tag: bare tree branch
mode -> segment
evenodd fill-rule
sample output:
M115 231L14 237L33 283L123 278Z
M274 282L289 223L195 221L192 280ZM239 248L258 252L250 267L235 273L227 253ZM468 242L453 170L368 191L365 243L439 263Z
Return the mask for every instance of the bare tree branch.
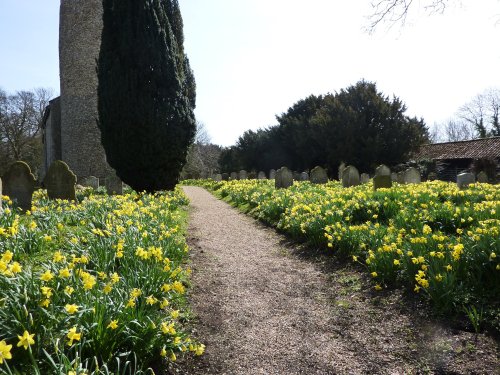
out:
M415 7L414 0L378 0L372 1L371 5L373 12L369 17L369 24L366 30L370 33L372 33L383 23L387 23L389 29L397 24L404 26L411 9ZM429 14L443 13L450 0L421 0L420 5Z

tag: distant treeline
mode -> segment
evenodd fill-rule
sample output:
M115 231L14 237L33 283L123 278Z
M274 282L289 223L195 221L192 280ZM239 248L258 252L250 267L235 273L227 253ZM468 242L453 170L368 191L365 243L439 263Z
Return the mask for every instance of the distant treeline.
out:
M355 165L361 171L370 171L382 163L391 166L408 161L411 153L417 150L419 146L429 140L429 132L423 120L405 115L406 107L398 97L389 98L377 91L376 84L363 80L337 93L317 96L312 95L295 103L287 112L277 116L278 125L256 131L248 130L240 137L235 145L223 150L219 161L222 172L244 170L267 171L285 166L297 171L304 171L318 165L326 168L331 176L335 176L340 162Z

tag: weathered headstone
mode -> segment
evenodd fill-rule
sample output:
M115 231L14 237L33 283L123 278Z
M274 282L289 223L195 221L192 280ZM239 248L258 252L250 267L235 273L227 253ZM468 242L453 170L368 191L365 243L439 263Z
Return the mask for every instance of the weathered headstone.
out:
M360 176L360 180L361 184L365 184L369 182L370 178L369 174L365 173L362 173Z
M475 177L473 173L462 173L458 175L457 176L457 185L459 189L463 189L467 187L470 184L475 183Z
M324 184L328 182L328 177L326 172L325 169L319 166L317 166L311 170L310 175L310 179L311 183L318 184Z
M56 160L51 164L43 182L47 190L47 194L50 199L59 199L76 200L76 175L71 171L66 163L60 160Z
M108 175L105 179L105 184L106 190L109 195L119 195L123 194L123 184L121 180L116 174L111 174L113 175Z
M482 171L478 173L476 177L477 181L477 182L484 183L488 183L488 178L487 174L483 171Z
M231 172L230 175L230 180L238 180L238 173L234 172Z
M93 176L90 176L83 179L81 184L84 186L93 188L95 190L99 188L99 180L97 177Z
M269 173L269 179L275 179L276 174L276 170L272 169L271 169Z
M360 184L360 178L359 171L353 166L348 166L343 170L342 175L342 183L343 187L347 187L356 186Z
M391 176L391 171L389 167L383 164L382 164L378 166L375 171L375 176L377 176L386 175Z
M309 176L308 172L305 171L301 173L300 176L300 181L307 181L309 180Z
M376 190L382 188L391 188L392 186L392 179L390 175L378 175L373 178L373 186L374 190Z
M222 180L224 181L228 181L229 179L229 174L227 173L222 173Z
M222 176L221 174L217 174L214 176L214 180L218 182L222 181Z
M258 174L257 178L260 180L266 179L266 177L265 172L261 171Z
M397 173L397 182L400 184L404 184L405 182L405 173L402 171L398 172Z
M239 174L239 178L240 180L244 180L248 178L247 171L245 170L240 170Z
M437 180L438 176L435 172L430 172L427 177L428 182L429 181L432 181Z
M407 184L420 184L421 182L421 176L420 172L417 168L411 167L404 172L404 183Z
M275 188L287 188L293 185L293 173L286 167L282 167L276 172L275 181Z
M393 172L392 172L390 176L392 181L393 182L397 182L398 178L398 177L397 173Z
M75 190L76 178L75 174L71 171L66 163L60 160L56 160L51 164L43 182L47 190L47 194L50 199L59 199L76 200L76 194Z
M4 190L3 194L9 196L16 206L25 211L27 210L31 210L32 195L35 187L35 179L27 163L20 161L18 161L13 163L3 177L3 188Z
M339 167L338 170L338 175L339 181L343 181L342 180L343 173L346 167L346 164L343 162L342 162Z

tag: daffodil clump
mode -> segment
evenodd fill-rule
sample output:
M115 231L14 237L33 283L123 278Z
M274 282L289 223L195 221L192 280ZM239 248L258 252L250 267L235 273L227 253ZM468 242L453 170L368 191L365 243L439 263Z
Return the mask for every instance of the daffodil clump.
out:
M191 340L186 331L184 324L189 315L186 309L185 293L190 270L183 267L188 251L182 228L185 222L185 215L181 207L187 204L187 199L179 189L174 192L151 195L133 193L114 197L89 193L79 197L79 202L49 201L43 191L35 192L32 211L21 214L12 207L7 197L3 197L4 210L0 217L0 373L61 374L142 373L153 363L163 360L174 360L181 353L203 354L204 346Z
M429 297L440 311L450 312L465 305L489 305L494 316L489 317L500 326L500 185L475 184L464 190L460 190L452 183L436 181L413 185L396 184L390 189L373 190L372 183L345 189L337 181L322 185L315 185L308 182L295 182L291 188L276 190L273 185L274 181L251 180L220 182L206 180L198 183L230 202L244 208L255 216L299 240L306 240L317 246L324 246L339 254L346 256L367 269L373 279L375 291L394 285L404 285L413 292Z

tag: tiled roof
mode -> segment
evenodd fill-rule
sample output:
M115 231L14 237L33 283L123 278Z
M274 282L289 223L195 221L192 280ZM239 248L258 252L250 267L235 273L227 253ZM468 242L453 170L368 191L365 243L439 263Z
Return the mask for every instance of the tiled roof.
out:
M416 161L423 160L466 159L496 159L500 158L500 137L492 137L488 138L453 142L430 144L423 145L420 149L414 156Z

